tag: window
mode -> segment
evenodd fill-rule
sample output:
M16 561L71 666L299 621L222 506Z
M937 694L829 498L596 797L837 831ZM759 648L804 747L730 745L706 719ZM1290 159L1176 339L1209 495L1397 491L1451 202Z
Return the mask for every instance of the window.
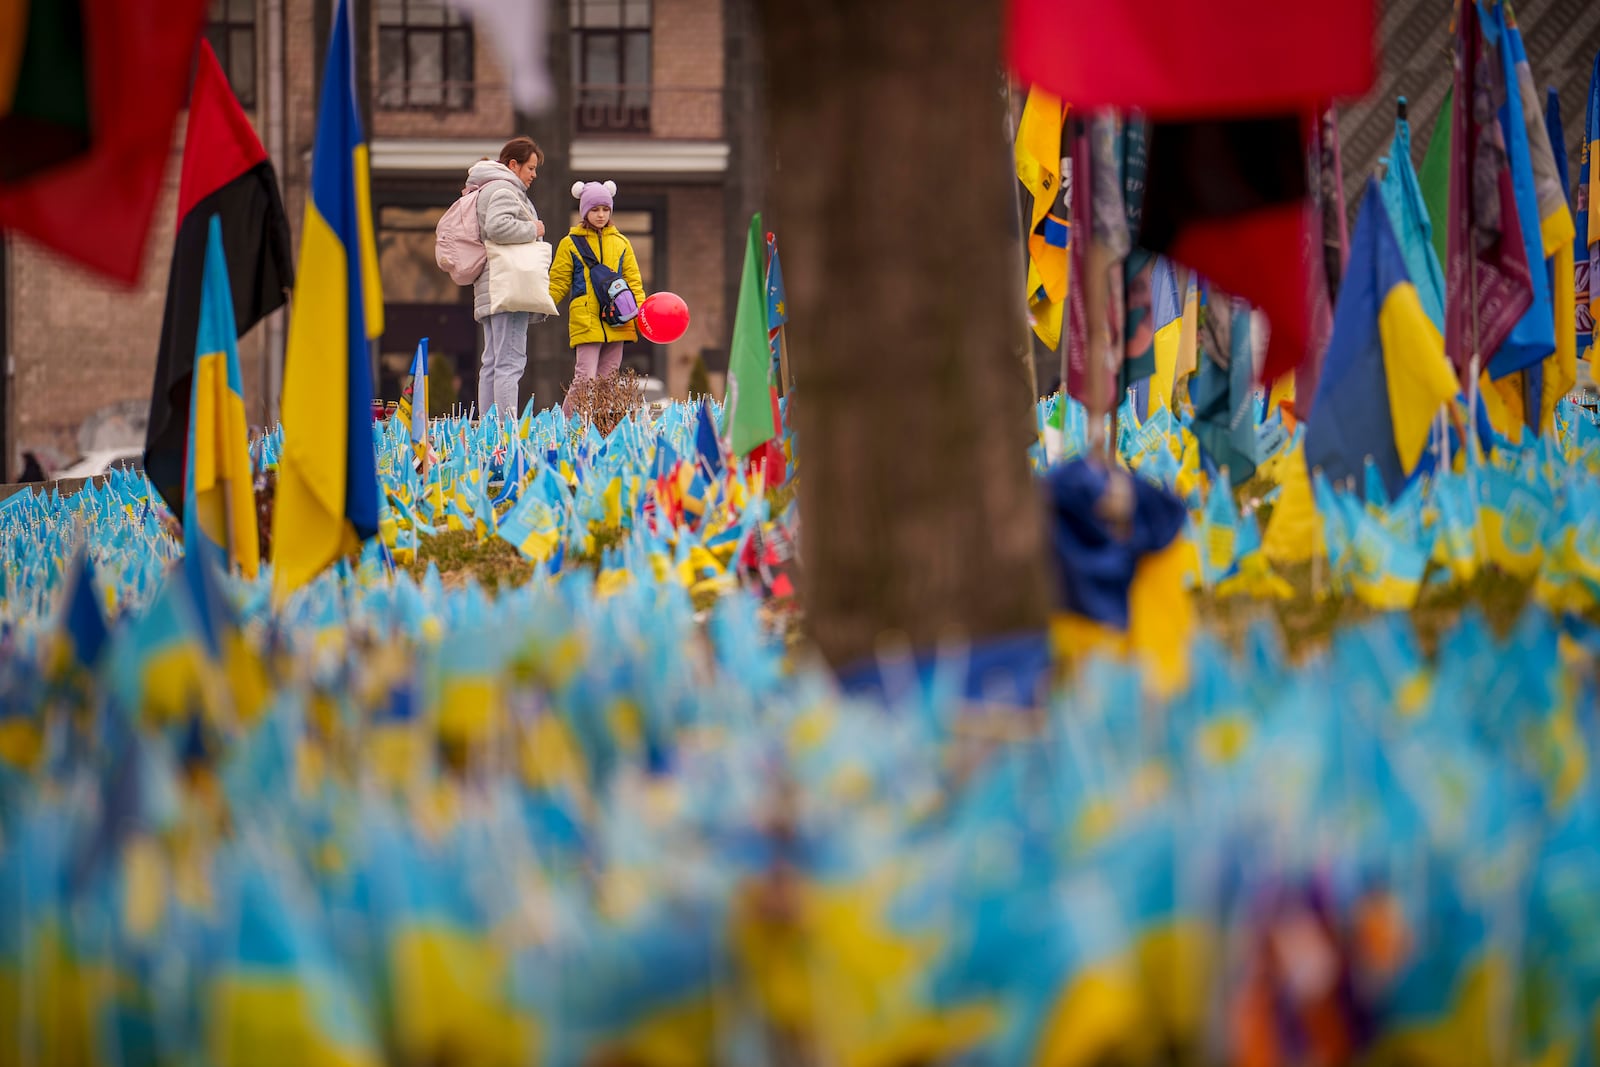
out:
M469 23L443 0L378 0L378 47L379 67L376 105L384 109L469 110L473 107L475 70L473 30Z
M256 27L255 0L211 0L205 35L217 57L234 93L244 108L253 109L256 103Z
M578 132L646 133L650 132L651 38L652 9L650 0L573 0L572 66L576 89L576 128Z

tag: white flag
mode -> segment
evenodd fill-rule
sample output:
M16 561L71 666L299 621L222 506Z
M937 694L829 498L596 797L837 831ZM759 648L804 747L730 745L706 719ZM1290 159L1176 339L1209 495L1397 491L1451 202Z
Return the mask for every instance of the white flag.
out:
M554 95L547 62L548 33L546 0L449 0L452 6L472 20L475 26L496 48L502 65L509 74L513 101L519 111L534 113L546 111Z

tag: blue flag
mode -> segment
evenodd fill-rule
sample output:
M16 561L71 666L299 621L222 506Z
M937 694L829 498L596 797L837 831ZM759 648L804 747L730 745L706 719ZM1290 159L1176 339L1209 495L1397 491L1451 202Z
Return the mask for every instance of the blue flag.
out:
M1536 190L1532 156L1516 67L1521 42L1507 24L1504 3L1494 3L1485 13L1483 32L1495 44L1504 74L1506 96L1499 109L1499 119L1503 130L1523 243L1526 251L1533 294L1532 302L1503 344L1488 360L1489 377L1499 379L1537 364L1554 352L1555 346L1550 280L1546 271L1539 268L1545 259L1541 229L1541 214Z

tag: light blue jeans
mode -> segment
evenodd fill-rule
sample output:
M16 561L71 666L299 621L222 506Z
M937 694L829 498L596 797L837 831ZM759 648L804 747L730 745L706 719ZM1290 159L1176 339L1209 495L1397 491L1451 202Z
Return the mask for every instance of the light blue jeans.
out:
M518 386L527 362L527 345L529 322L529 312L505 312L490 315L482 321L485 340L480 369L476 409L480 418L493 406L503 420L519 417Z

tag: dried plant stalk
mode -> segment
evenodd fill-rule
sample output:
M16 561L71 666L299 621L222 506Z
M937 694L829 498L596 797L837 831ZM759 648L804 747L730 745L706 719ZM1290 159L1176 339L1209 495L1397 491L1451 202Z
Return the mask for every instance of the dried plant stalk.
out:
M569 386L568 395L570 409L577 420L573 425L580 431L587 424L592 424L601 435L607 435L628 415L640 411L644 403L643 382L631 371L624 371L619 374L603 378L584 378L576 380Z

